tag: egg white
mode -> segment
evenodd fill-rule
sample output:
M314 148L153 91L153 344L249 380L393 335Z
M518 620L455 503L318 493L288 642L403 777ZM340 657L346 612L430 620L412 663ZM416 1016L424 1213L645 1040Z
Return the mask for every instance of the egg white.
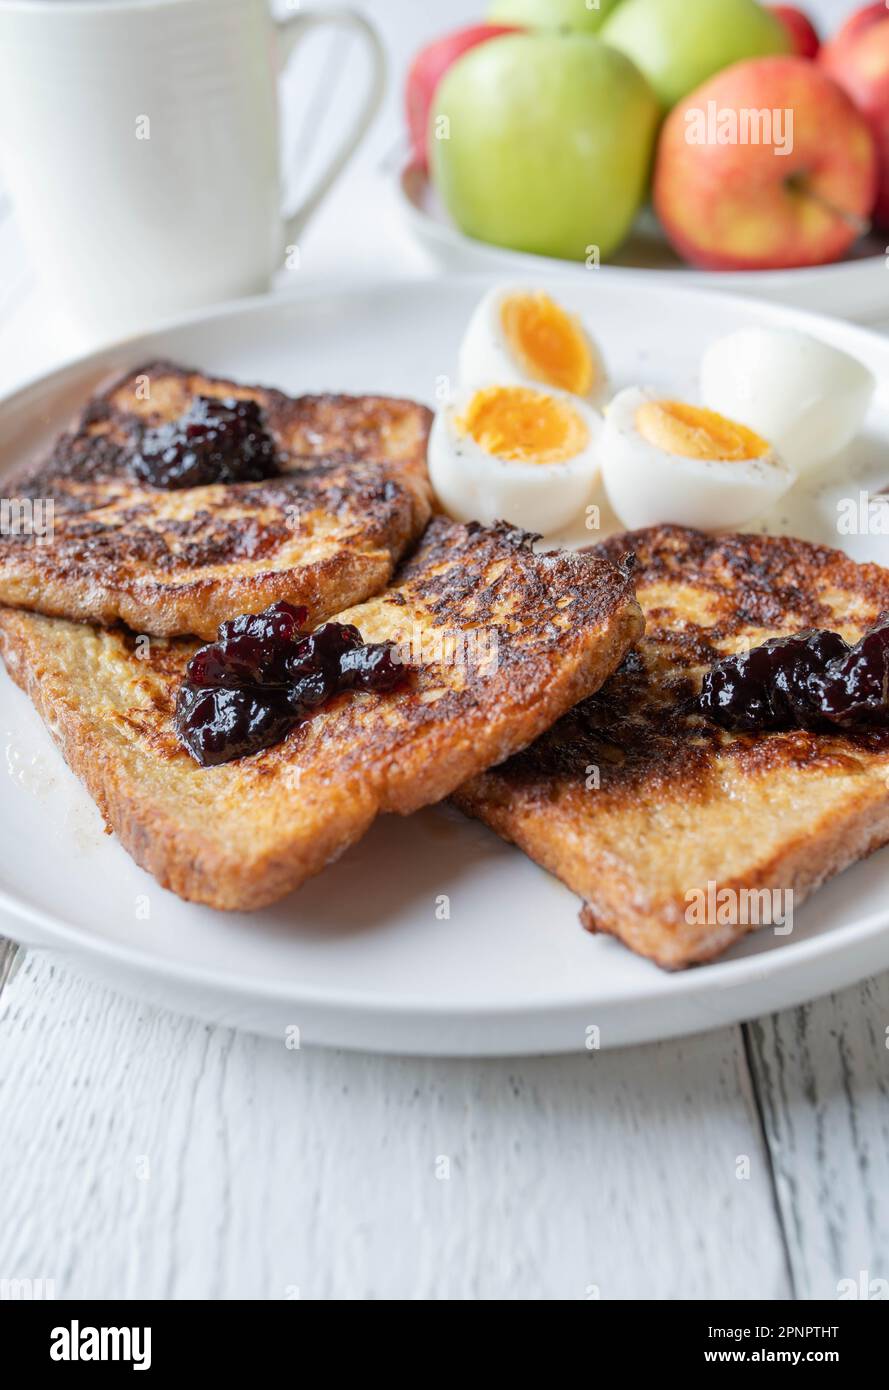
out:
M459 353L458 372L460 389L479 388L494 385L527 385L554 392L558 389L529 376L524 365L514 353L503 328L501 314L504 301L516 295L532 295L540 291L532 287L516 285L501 285L488 292L478 304L467 327ZM594 383L589 395L580 398L598 407L608 398L609 386L603 358L600 349L584 326L580 325L592 360L594 371ZM554 300L567 313L572 312L559 300Z
M700 370L700 394L704 405L745 425L773 443L781 456L800 473L813 470L842 451L860 430L877 385L871 372L853 357L805 333L788 329L749 327L712 342L703 357Z
M454 519L463 522L475 520L487 525L502 520L543 535L552 535L580 517L589 502L599 473L597 447L602 428L601 417L576 396L548 388L534 387L541 394L562 402L584 421L589 438L586 448L568 461L541 464L503 459L489 453L457 426L475 392L469 389L437 412L431 431L428 450L429 475L436 495L443 509Z
M796 475L773 450L761 458L743 461L700 460L669 453L646 440L636 426L636 414L646 402L668 399L666 392L633 387L619 392L608 408L599 448L604 487L612 507L628 530L669 523L710 531L737 528L768 511L794 483Z

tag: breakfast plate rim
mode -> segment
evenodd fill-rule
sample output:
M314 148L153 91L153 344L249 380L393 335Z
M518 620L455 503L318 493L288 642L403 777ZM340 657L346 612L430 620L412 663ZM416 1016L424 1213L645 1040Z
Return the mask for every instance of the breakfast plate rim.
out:
M468 1006L455 1000L430 1001L404 994L369 996L353 990L301 986L300 992L278 987L273 978L250 977L248 992L271 1002L330 1007L334 1009L359 1009L368 1015L419 1014L465 1022L493 1016L548 1014L555 1008L566 1011L663 1002L665 980L675 982L677 991L685 1000L729 987L736 988L755 982L767 973L771 978L834 953L838 934L827 933L806 940L786 943L778 950L734 960L719 960L671 974L653 967L652 985L612 991L603 1005L588 989L574 996L516 998L510 1002ZM71 948L100 956L107 961L188 985L206 987L233 997L242 996L245 985L214 969L160 959L135 947L105 939L27 903L25 899L0 888L0 917L35 929L43 939L54 938L61 949ZM889 932L889 905L883 913L878 912L842 929L842 947L864 942ZM27 934L22 934L22 944L30 944ZM889 943L887 939L887 966L889 962Z

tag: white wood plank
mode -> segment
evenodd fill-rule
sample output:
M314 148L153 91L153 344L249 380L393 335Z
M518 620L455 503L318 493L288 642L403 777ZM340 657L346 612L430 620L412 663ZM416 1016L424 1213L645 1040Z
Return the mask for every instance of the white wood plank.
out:
M6 986L12 978L15 971L19 968L23 954L23 948L13 941L0 937L0 999Z
M486 1063L403 1060L309 1051L205 1026L126 1001L37 952L28 957L0 1004L2 1143L0 1150L0 1277L55 1278L57 1296L265 1298L411 1299L542 1298L605 1298L785 1297L789 1292L769 1176L738 1030L619 1053L591 1053L569 1058ZM751 1176L736 1176L746 1155Z
M836 1298L840 1279L889 1280L889 974L841 993L750 1025L751 1058L774 1167L777 1194L797 1293L800 1298Z

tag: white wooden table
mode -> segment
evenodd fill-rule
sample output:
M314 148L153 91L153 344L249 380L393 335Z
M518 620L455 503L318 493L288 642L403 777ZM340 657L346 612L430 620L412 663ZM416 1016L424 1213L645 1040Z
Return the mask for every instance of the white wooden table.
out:
M35 952L19 958L0 998L0 1279L53 1279L57 1297L233 1298L835 1298L840 1280L889 1278L889 976L783 1015L680 1042L560 1059L473 1063L400 1060L301 1050L200 1024L132 1002L90 982L70 962ZM383 194L382 168L397 142L400 92L397 87L358 162L305 238L302 273L425 273L429 267L405 238ZM11 216L0 222L0 391L52 364L69 350L35 288ZM414 0L381 0L366 6L385 33L397 77L420 39L477 13L470 0L441 8ZM822 15L849 8L822 0Z

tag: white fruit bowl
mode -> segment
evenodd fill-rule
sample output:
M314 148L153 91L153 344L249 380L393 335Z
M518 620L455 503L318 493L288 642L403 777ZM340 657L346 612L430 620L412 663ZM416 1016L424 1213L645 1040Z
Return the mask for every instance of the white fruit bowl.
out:
M829 266L757 272L711 272L691 269L672 251L652 213L644 213L615 260L594 270L574 262L519 252L481 242L462 234L446 213L429 178L418 165L411 163L399 173L394 190L402 215L414 237L443 269L451 271L481 271L515 279L557 275L578 279L596 272L615 284L631 273L637 284L640 272L649 276L653 286L681 286L748 295L859 322L875 322L889 317L889 234L874 234L861 240L845 260Z

